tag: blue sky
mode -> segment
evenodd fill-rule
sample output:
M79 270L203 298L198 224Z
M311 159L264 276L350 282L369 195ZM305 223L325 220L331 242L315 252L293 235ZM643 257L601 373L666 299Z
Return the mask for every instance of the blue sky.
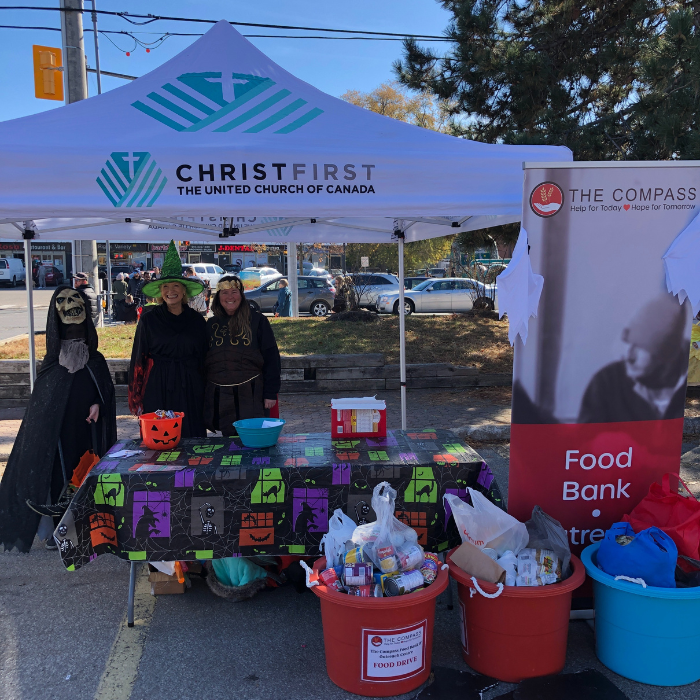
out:
M238 2L234 0L200 0L196 2L181 0L97 0L97 9L101 10L279 24L441 35L451 16L434 0L317 0ZM401 55L401 43L392 41L343 41L257 38L251 40L257 47L290 72L331 95L338 96L350 89L369 91L383 82L393 78L391 63ZM34 95L32 64L32 44L61 47L60 33L51 31L0 29L0 64L4 69L0 74L1 93L4 99L0 103L0 120L11 119L57 107L62 103L36 99ZM102 70L141 76L178 53L197 37L169 37L162 46L147 53L127 36L110 35L121 51L100 34L100 57ZM159 21L143 26L134 26L122 18L99 15L97 28L149 32L137 36L146 41L153 41L165 31L205 32L209 25L167 21ZM59 12L17 11L1 10L0 24L53 27L60 27ZM85 44L89 66L94 67L93 33L85 33ZM288 31L236 27L245 34L300 33ZM123 85L124 81L103 76L103 91ZM31 0L29 6L58 7L59 0ZM96 95L96 80L90 75L89 95ZM433 44L441 53L450 45L439 43ZM83 20L86 29L92 25L86 13ZM123 51L132 51L128 58ZM92 6L85 0L86 9Z

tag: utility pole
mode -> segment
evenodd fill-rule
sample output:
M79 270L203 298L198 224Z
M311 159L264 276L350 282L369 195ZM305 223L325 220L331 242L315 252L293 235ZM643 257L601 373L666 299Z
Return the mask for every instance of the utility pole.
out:
M82 14L83 5L82 0L59 0L59 7L65 11L60 12L64 74L65 78L64 87L65 103L70 104L87 98L87 84L86 61L84 49ZM82 241L73 240L73 274L83 270ZM76 254L80 244L80 255Z
M98 94L102 94L101 83L101 76L99 52L96 6L96 0L91 0L92 4L91 20L92 20L94 38L95 56L95 63L97 83L97 90Z
M87 98L87 84L86 61L84 47L82 13L83 5L82 0L59 0L61 11L61 28L65 85L65 100L67 105Z

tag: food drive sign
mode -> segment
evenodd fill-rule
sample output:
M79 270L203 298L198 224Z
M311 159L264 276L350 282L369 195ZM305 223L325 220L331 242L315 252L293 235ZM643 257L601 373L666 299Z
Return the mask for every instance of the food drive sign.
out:
M427 619L411 626L399 629L391 630L362 629L362 681L391 682L406 679L423 672L426 666Z
M515 342L508 511L522 522L529 519L536 504L562 523L574 553L602 539L606 530L632 510L664 473L679 471L692 313L687 302L683 306L666 289L663 255L700 210L700 168L672 166L580 167L575 164L562 168L527 168L523 217L533 271L545 278L536 318L530 318L527 343Z

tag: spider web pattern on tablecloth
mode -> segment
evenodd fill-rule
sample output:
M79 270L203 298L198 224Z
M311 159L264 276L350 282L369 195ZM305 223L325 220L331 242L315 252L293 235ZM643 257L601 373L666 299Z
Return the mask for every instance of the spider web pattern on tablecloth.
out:
M396 515L415 529L427 550L442 551L461 542L453 520L446 518L442 498L447 491L463 497L468 486L479 490L502 508L501 494L491 472L478 455L448 431L426 429L420 432L389 431L386 440L353 439L332 441L329 434L283 435L276 447L262 450L246 450L237 439L186 439L167 454L149 451L121 461L107 455L89 474L55 532L66 568L75 570L104 552L127 559L144 561L210 559L237 555L286 554L316 555L321 537L327 530L329 517L339 508L357 522L374 519L370 501L375 485L387 480L397 492ZM141 449L134 441L121 446L127 449ZM135 471L145 463L155 471Z

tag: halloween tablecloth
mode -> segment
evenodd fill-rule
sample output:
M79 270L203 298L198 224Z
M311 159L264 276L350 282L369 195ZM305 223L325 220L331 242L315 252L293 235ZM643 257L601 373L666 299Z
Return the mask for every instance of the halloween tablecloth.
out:
M329 433L282 435L276 447L261 449L244 448L237 438L184 439L173 451L159 452L142 448L139 442L120 442L92 469L54 532L65 567L71 571L107 552L131 561L190 560L266 554L319 554L319 542L335 509L340 508L359 524L376 519L370 503L374 486L386 480L397 490L396 516L416 530L421 544L431 551L441 552L461 542L448 508L446 513L442 495L452 493L466 497L466 487L474 487L502 506L500 491L492 473L477 453L444 429L419 432L388 431L387 438L332 440ZM139 454L126 458L114 456L125 450L139 450Z

